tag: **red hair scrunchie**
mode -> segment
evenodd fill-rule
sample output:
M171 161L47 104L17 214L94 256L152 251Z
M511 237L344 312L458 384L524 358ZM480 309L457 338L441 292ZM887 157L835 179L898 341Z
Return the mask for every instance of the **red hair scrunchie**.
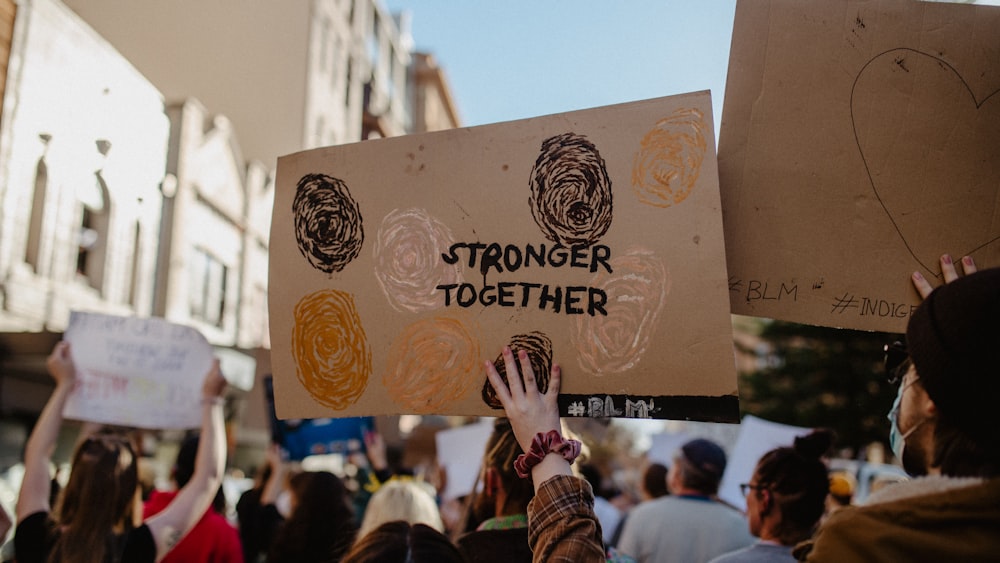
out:
M533 439L529 451L518 456L514 463L514 467L519 477L524 478L529 477L532 468L539 463L550 453L559 453L567 462L572 463L580 455L582 446L579 440L571 439L564 439L556 429L551 431L537 433Z

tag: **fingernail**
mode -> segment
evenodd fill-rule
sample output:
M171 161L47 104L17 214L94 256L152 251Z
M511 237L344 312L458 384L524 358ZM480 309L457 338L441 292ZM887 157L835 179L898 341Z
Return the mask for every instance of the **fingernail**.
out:
M962 260L963 264L969 266L973 265L973 260L971 256L966 256L962 258Z
M914 271L912 275L913 279L916 280L920 281L924 279L921 273Z
M944 254L941 259L943 264L952 264L952 259L949 254Z

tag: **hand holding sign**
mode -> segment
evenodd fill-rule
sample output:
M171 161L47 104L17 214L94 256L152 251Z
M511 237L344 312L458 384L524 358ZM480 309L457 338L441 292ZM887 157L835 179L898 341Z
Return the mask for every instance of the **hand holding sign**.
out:
M71 353L69 342L58 342L45 362L49 373L55 380L57 385L62 384L73 385L76 380L76 370Z

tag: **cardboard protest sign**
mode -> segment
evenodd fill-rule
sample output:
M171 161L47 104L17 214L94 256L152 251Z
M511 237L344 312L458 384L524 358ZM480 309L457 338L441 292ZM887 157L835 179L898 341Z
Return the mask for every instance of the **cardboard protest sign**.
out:
M737 507L745 510L745 498L741 493L739 485L750 481L760 457L772 449L792 446L796 437L809 434L812 429L776 423L748 415L742 420L736 442L728 455L727 466L720 484L718 494L719 498Z
M272 441L282 446L289 460L297 461L311 455L321 455L339 453L365 452L364 433L374 430L375 424L373 417L355 417L334 419L330 418L310 419L294 419L280 420L276 418L274 409L273 380L272 376L266 376L264 380L266 401L271 418L271 429Z
M927 2L819 0L740 0L737 5L719 148L719 164L733 312L826 326L901 332L920 299L908 278L915 271L940 284L939 257L971 255L981 268L1000 264L1000 94L1000 8Z
M213 362L213 349L203 335L194 328L172 323L160 318L141 318L73 311L63 338L71 344L71 352L77 371L77 384L66 405L64 414L67 418L149 429L181 429L198 427L201 423L201 391L205 376Z
M269 307L276 406L279 418L397 414L497 415L501 407L485 377L484 360L497 359L504 344L529 351L541 386L546 389L552 361L564 367L560 410L564 416L612 416L735 420L738 413L710 97L703 92L505 123L328 147L279 158L271 240Z

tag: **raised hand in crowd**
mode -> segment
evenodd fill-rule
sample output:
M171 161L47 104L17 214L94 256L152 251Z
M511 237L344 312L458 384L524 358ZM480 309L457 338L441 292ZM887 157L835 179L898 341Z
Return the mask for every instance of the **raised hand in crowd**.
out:
M56 386L28 440L24 456L25 473L16 507L15 553L19 562L63 561L69 555L87 554L87 560L100 561L106 559L142 562L159 561L197 522L211 503L221 483L225 462L225 445L221 395L226 385L216 359L206 375L202 390L203 407L201 434L194 475L168 507L136 527L141 508L136 450L127 436L110 432L99 432L80 441L74 453L69 481L60 496L58 516L53 517L49 499L51 483L49 465L63 419L63 410L76 382L76 372L69 343L59 342L45 362Z
M146 522L156 544L156 560L158 561L184 537L202 517L212 503L221 484L226 462L226 443L223 410L224 399L223 394L227 384L221 372L218 358L214 359L212 366L205 377L202 388L202 423L194 470L190 480L180 490L172 502L162 511L150 517Z
M580 443L562 438L557 399L561 381L561 368L553 362L548 389L545 393L540 393L527 352L520 350L515 354L508 345L502 352L508 384L503 381L492 362L485 362L487 376L503 406L514 433L525 454L514 463L520 476L532 478L536 493L528 506L529 543L535 562L606 562L600 526L593 511L593 491L586 481L574 476L570 464L579 453Z

